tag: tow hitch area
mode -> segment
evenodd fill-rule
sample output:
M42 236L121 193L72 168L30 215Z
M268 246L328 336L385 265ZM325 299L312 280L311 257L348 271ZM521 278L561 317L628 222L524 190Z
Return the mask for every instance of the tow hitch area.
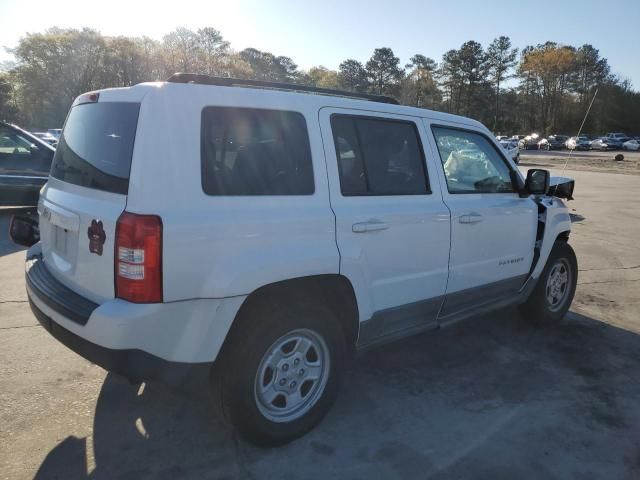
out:
M551 177L549 185L549 195L568 200L573 200L573 194L575 183L573 179L565 177Z
M9 235L12 241L18 245L30 247L39 241L40 235L38 221L38 216L33 214L18 214L11 217L9 229Z

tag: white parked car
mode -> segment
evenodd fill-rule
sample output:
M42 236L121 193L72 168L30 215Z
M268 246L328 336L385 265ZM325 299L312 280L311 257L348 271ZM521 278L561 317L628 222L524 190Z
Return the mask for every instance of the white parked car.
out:
M258 445L282 445L317 425L332 405L348 358L355 351L510 305L521 304L523 314L534 323L558 322L566 313L574 295L578 270L575 254L567 242L572 223L563 200L547 194L550 176L546 170L529 170L526 181L487 128L475 120L396 104L385 98L325 90L268 83L179 74L166 81L87 93L77 98L71 107L39 205L39 241L27 252L26 289L35 316L56 339L97 364L135 380L156 379L174 381L199 372L212 379L223 411L244 437ZM21 237L24 225L15 219L11 228L13 239L32 244L37 234ZM569 197L574 183L563 182L563 196Z
M591 150L591 142L588 137L584 136L580 136L578 137L574 136L569 138L565 143L566 148L570 150Z
M57 146L58 140L58 138L57 138L48 132L32 132L33 135L52 146Z
M635 139L631 139L623 143L623 149L627 150L636 151L640 149L640 141Z
M520 149L517 142L513 140L503 140L499 142L499 143L507 153L508 157L512 159L518 165L520 158Z
M62 129L52 128L54 129L48 129L47 132L51 135L58 140L59 140L60 137L62 133Z
M534 149L538 149L538 142L540 141L540 137L537 133L533 133L526 136L519 141L519 147L525 150Z

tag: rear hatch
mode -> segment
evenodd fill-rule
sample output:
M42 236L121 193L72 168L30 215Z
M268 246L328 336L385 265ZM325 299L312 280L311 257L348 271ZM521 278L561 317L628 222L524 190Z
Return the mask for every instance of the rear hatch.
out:
M48 270L63 284L94 302L100 303L114 297L114 243L117 220L126 207L130 171L141 102L127 101L103 101L115 96L92 93L79 97L69 112L52 165L49 182L43 191L39 204L41 241L43 256Z

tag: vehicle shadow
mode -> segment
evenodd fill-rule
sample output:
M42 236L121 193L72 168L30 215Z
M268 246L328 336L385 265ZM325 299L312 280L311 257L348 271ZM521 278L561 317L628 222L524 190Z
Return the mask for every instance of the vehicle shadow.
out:
M92 439L68 438L57 445L43 461L35 478L101 478L468 478L515 479L564 478L640 478L640 373L640 336L572 312L561 325L545 328L530 327L513 309L391 344L360 355L346 373L341 395L326 419L312 432L290 445L276 449L256 449L238 438L221 420L204 395L178 393L158 384L135 386L112 374L107 376L97 401Z

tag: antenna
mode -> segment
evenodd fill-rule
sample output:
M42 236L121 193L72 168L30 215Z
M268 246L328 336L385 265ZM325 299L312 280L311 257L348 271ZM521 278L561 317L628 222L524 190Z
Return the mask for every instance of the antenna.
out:
M586 112L576 136L576 142L582 131L583 127L590 112L592 106L598 93L597 87ZM576 149L575 147L572 151L571 149L562 169L561 176L563 175L566 169L568 162Z

